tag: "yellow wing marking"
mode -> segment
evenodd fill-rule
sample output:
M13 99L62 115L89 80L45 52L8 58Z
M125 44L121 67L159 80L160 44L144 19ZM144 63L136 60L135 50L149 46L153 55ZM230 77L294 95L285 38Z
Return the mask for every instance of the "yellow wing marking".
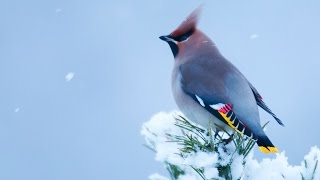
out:
M243 132L239 131L235 125L234 127L234 125L230 118L228 118L226 114L223 113L218 111L220 115L224 118L230 127L231 127L237 132L241 134L243 134Z
M268 154L272 152L274 153L278 153L280 151L275 147L268 146L267 148L263 146L259 146L260 151L261 151Z

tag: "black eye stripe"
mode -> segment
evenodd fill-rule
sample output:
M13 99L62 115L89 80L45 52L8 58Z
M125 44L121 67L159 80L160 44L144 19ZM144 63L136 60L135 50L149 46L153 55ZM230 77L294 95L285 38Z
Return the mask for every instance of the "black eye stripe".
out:
M174 40L179 42L183 41L187 39L193 34L194 30L195 29L193 29L189 31L184 34L180 35L180 36L172 38L174 39Z

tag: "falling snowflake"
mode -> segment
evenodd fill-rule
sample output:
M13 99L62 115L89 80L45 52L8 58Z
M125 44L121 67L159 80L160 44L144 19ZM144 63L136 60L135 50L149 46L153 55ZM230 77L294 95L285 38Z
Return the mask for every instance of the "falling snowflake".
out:
M63 10L60 8L59 8L55 9L56 14L57 13L59 13Z
M257 34L252 34L250 37L250 39L256 39L260 36Z
M66 82L67 82L71 81L74 77L75 73L74 72L70 72L66 74L65 78Z

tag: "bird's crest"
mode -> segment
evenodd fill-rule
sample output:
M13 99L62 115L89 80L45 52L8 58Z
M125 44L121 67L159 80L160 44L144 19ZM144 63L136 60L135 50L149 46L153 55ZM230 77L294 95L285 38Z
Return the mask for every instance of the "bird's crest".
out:
M199 17L202 11L202 5L201 5L197 8L183 21L170 35L174 37L177 37L186 33L190 31L196 30L195 29L198 22Z

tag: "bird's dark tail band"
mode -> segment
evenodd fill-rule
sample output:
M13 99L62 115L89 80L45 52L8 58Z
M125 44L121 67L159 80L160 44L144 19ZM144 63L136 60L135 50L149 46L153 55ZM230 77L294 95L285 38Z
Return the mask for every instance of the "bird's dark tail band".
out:
M260 150L263 152L268 154L269 153L276 153L280 151L272 144L272 143L266 135L262 135L264 136L259 136L257 142L258 145Z

